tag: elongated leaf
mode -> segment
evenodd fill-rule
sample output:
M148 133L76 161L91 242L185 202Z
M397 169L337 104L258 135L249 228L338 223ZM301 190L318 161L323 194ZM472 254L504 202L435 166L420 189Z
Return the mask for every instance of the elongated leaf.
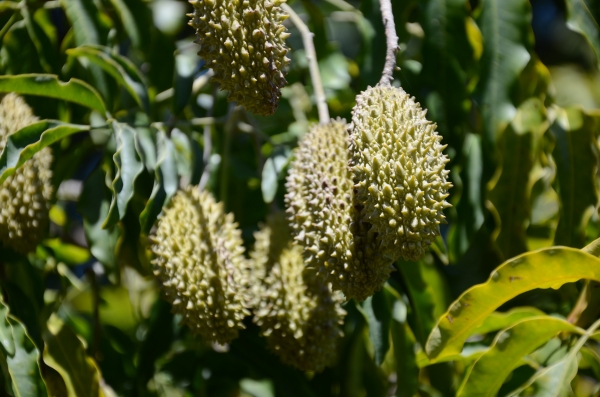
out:
M407 286L412 311L409 317L409 323L414 332L417 339L422 345L426 342L427 337L435 325L437 319L443 312L443 308L447 307L449 301L447 287L443 277L433 264L428 263L424 260L420 260L418 263L401 261L397 262L398 267Z
M528 204L530 201L531 187L529 183L529 175L533 168L535 156L535 140L543 134L541 130L547 128L544 104L538 98L533 98L520 106L515 117L502 135L498 143L498 155L497 176L490 183L489 199L496 209L500 219L500 230L495 240L496 244L502 253L504 258L510 258L527 251L527 241L526 230L530 216L530 209Z
M21 166L37 152L67 136L84 131L89 131L90 127L85 125L70 124L55 120L43 120L25 127L9 136L6 143L6 146L0 156L0 185Z
M21 10L26 27L31 39L37 50L40 61L46 72L51 73L56 73L59 69L59 63L56 51L50 40L43 29L38 24L33 17L28 6L24 5Z
M82 343L74 332L61 321L59 317L53 314L48 321L48 332L44 335L45 347L43 354L43 359L46 364L57 371L64 378L68 393L68 397L98 397L99 393L99 387L100 373L94 361L86 355L86 350Z
M142 40L142 34L136 20L133 12L124 0L110 0L113 5L118 12L119 17L121 18L122 24L125 30L130 38L132 42L136 47L140 47Z
M476 232L480 229L484 221L484 195L485 189L482 185L483 158L481 137L475 134L469 133L465 137L462 152L465 159L463 168L460 174L460 180L462 183L461 197L456 207L457 215L457 219L452 228L448 238L449 242L449 253L451 262L456 263L460 257L466 252L475 236Z
M392 313L389 300L386 295L386 291L382 289L364 301L360 308L367 321L369 329L369 336L375 352L375 364L381 365L390 347L390 326Z
M113 158L117 171L112 184L113 196L108 215L103 225L103 228L112 228L118 221L123 219L126 213L128 204L134 194L134 188L137 177L141 174L144 169L144 165L136 148L136 130L127 124L119 123L114 123L113 126L118 146Z
M159 131L157 135L157 141L158 159L156 164L155 181L153 190L144 210L140 215L140 224L143 232L148 233L152 227L157 217L161 212L163 207L177 190L178 186L178 180L176 159L176 152L173 143L168 139L163 131Z
M24 326L19 321L9 314L9 309L4 303L0 301L0 336L3 350L1 360L5 360L2 366L6 371L10 378L4 380L11 384L15 396L32 397L40 396L42 391L39 387L43 381L42 380L38 360L40 355L32 340L28 335Z
M565 0L567 8L567 26L571 29L583 35L590 45L595 54L597 59L597 63L600 63L600 28L597 21L591 11L587 3L593 3L594 0Z
M97 65L117 80L117 82L123 86L140 106L147 112L149 111L149 99L145 79L134 64L128 59L112 52L109 48L96 45L86 45L71 49L66 51L69 56L82 57Z
M423 54L423 69L422 74L435 93L428 98L428 108L441 111L432 111L432 118L437 122L440 133L459 144L465 129L462 126L470 109L464 105L468 97L467 86L467 75L465 71L474 65L473 51L468 39L466 30L467 22L468 8L464 0L427 0L422 23L425 34ZM439 98L442 106L434 106L435 98Z
M59 0L68 18L72 24L74 31L73 33L76 45L93 44L101 44L105 42L107 34L107 30L101 22L99 12L94 2L86 0Z
M522 358L546 343L560 332L583 333L583 330L564 320L547 316L539 316L526 319L499 333L488 351L479 358L470 369L457 393L457 396L496 396L504 381L519 364Z
M536 317L544 315L544 312L534 307L518 307L506 312L495 312L486 317L483 324L475 329L472 334L475 335L481 335L500 330L509 327L530 317Z
M104 103L97 91L94 88L83 81L72 78L66 83L59 80L58 76L50 74L23 74L11 76L0 76L0 92L13 92L26 95L35 95L64 100L79 104L98 111L104 114L106 110Z
M563 247L554 247L527 253L506 262L497 268L486 283L474 286L462 294L439 319L436 326L429 336L425 351L433 363L449 355L459 354L465 341L475 328L482 324L487 316L504 303L524 292L540 288L558 288L564 284L582 279L590 279L600 281L600 259L574 249Z
M110 206L110 199L105 192L109 190L105 186L104 175L101 168L97 167L88 177L85 181L82 193L78 203L78 209L83 218L83 222L86 238L90 246L90 251L95 258L101 263L109 268L114 268L116 264L115 251L120 232L118 228L106 229L102 228L103 222L107 218Z
M477 22L483 35L484 47L481 62L481 74L477 89L477 93L480 100L479 106L483 117L483 146L486 153L493 158L495 151L495 144L499 135L509 121L513 119L517 109L511 100L511 90L518 77L527 64L530 58L529 50L532 34L530 25L531 15L531 7L528 0L482 0L481 5L481 14Z
M416 394L418 387L418 380L419 368L416 361L415 349L416 339L406 320L406 315L407 309L405 303L399 299L395 299L391 308L392 314L392 318L390 327L396 363L397 384L396 397L412 397Z
M539 371L523 386L517 390L509 394L508 397L514 397L522 395L533 395L537 397L569 397L573 395L571 389L571 382L577 374L577 354L569 354L556 363ZM526 389L527 394L523 394Z
M557 115L556 120L549 129L556 141L555 147L552 154L556 162L559 195L561 200L560 217L555 236L555 244L571 246L579 248L585 244L585 229L594 209L598 202L598 195L595 185L595 178L597 167L597 159L593 149L597 122L595 118L587 115L579 108L560 109L556 107Z

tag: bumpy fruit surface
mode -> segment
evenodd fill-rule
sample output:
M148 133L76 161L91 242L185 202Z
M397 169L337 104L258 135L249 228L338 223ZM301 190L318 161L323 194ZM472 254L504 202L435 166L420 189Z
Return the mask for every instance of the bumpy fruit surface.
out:
M280 95L280 88L285 85L284 68L289 62L285 40L289 36L282 22L288 17L278 6L286 0L189 0L194 7L190 25L196 29L197 41L200 46L199 56L206 60L207 64L214 72L214 80L220 83L222 88L229 92L228 100L237 102L256 114L269 115L275 112Z
M360 213L356 208L353 197L353 180L348 165L349 155L347 127L344 120L333 120L329 123L314 126L302 139L295 153L295 159L291 166L287 180L286 208L295 239L304 248L304 255L307 267L316 269L318 274L325 277L325 281L332 283L334 290L341 290L348 298L365 299L381 287L393 269L391 265L392 261L380 250L376 235L360 220Z
M259 290L260 299L255 309L255 321L261 328L261 332L267 339L269 348L285 363L306 371L319 371L332 364L336 357L337 343L342 335L341 326L346 312L339 306L343 299L341 294L332 292L327 283L322 283L313 272L305 268L301 247L292 243L288 228L280 217L271 219L269 224L256 233L256 245L251 256L256 263L253 267L257 275L253 280L260 280L260 276L264 274Z
M445 165L449 160L442 152L445 147L440 144L441 138L436 131L436 125L426 120L426 111L401 88L386 86L378 86L368 89L358 96L350 127L351 153L350 165L353 172L356 186L356 199L361 207L363 220L372 225L372 231L378 235L382 250L395 252L395 259L401 256L408 260L419 260L439 233L439 224L446 223L443 210L451 205L445 201L451 184L446 179L449 171L445 170Z
M207 192L199 192L197 187L189 187L178 192L172 199L159 218L156 231L151 238L153 243L151 247L154 258L155 273L163 285L167 300L172 303L174 312L182 315L182 323L188 325L194 333L201 335L206 342L227 343L236 338L240 329L244 328L242 321L249 314L245 292L247 281L247 266L243 253L241 234L231 214L225 214L222 203L216 203L213 197Z
M51 170L52 156L50 148L44 148L27 161L11 176L0 186L0 241L4 245L22 253L33 251L44 236L49 224L49 202L53 193L51 182L52 174ZM0 153L6 145L8 135L32 123L38 121L31 109L21 97L12 93L5 96L0 103Z

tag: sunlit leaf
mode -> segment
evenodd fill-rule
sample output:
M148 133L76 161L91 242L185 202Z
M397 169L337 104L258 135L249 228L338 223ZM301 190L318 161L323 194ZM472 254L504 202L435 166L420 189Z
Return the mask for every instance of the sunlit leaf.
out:
M482 325L473 330L472 334L475 335L481 334L481 335L500 330L512 326L516 323L531 317L543 316L545 312L533 307L518 307L506 312L495 312L486 317Z
M457 393L457 396L496 396L503 383L510 374L519 364L522 358L536 349L561 332L582 333L583 331L567 321L557 318L546 316L539 316L525 319L504 330L497 335L489 350L478 359L470 369Z
M429 336L425 349L430 359L434 362L447 356L460 353L464 343L474 329L483 324L486 317L504 303L524 292L540 288L558 288L564 284L582 279L590 279L600 281L600 259L574 249L563 247L555 247L527 253L512 259L499 266L492 274L486 283L474 286L462 294L439 319L436 326Z
M74 78L65 83L59 80L57 75L43 74L23 74L11 76L0 76L0 92L13 92L26 95L35 95L64 100L79 104L98 111L104 114L106 110L104 103L97 91L90 85L80 80Z
M375 364L381 365L390 346L390 326L392 313L389 301L385 290L382 289L364 301L361 306L360 309L366 318L369 330L369 336L375 352Z
M17 131L10 135L7 139L5 148L0 156L0 185L22 165L36 153L48 146L70 135L84 131L89 131L90 127L86 125L80 125L64 123L56 120L44 120L32 124Z
M562 359L554 364L539 371L522 387L508 395L508 397L525 396L529 396L533 395L537 397L569 397L573 395L571 389L571 382L577 373L577 354L569 354Z
M45 333L44 338L46 344L43 354L43 359L46 364L57 371L64 378L68 393L68 397L98 397L99 393L99 389L100 373L93 359L87 356L85 347L74 332L59 319L54 313L47 322L48 332Z

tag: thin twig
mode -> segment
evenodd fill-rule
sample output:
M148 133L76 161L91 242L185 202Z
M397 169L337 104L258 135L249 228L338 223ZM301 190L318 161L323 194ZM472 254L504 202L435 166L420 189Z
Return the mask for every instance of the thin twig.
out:
M310 72L314 92L319 115L319 121L322 123L327 123L330 119L326 98L319 70L317 58L313 40L313 34L295 11L288 4L281 4L282 9L289 14L291 20L300 32L302 37Z
M204 169L199 183L199 187L200 191L204 190L207 184L210 177L211 170L210 163L210 159L212 152L212 124L204 124L203 135L203 161ZM215 104L217 99L217 95L218 89L217 84L213 84L212 91L212 104L208 109L206 118L212 118L214 112Z
M380 6L384 28L385 28L386 42L387 47L385 64L379 84L382 85L390 85L393 78L393 73L396 68L396 54L398 50L398 38L396 32L394 18L392 10L391 0L380 0Z

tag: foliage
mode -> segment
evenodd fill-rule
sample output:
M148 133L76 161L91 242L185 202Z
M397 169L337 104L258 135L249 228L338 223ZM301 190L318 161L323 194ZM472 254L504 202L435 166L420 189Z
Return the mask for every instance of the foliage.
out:
M210 344L181 324L182 314L173 314L153 273L150 248L155 222L180 188L201 184L236 217L247 254L263 221L285 209L285 179L299 141L318 120L318 83L311 83L310 61L298 28L286 19L290 62L276 113L265 118L227 101L228 94L209 79L214 75L198 55L194 29L186 25L192 5L182 0L0 0L0 92L22 94L40 120L10 135L0 156L0 181L4 181L44 147L53 150L51 226L34 252L25 255L0 244L0 394L12 396L437 396L595 396L600 392L600 261L599 166L600 118L600 4L595 0L392 0L399 49L394 83L416 98L442 137L451 187L441 232L421 260L399 260L383 288L362 302L349 299L337 313L346 312L335 361L321 373L304 372L282 363L250 316L245 318L238 338L226 345ZM317 59L330 115L350 120L357 95L380 80L386 53L384 28L377 0L288 0L313 33ZM550 9L560 13L552 20L539 19Z

